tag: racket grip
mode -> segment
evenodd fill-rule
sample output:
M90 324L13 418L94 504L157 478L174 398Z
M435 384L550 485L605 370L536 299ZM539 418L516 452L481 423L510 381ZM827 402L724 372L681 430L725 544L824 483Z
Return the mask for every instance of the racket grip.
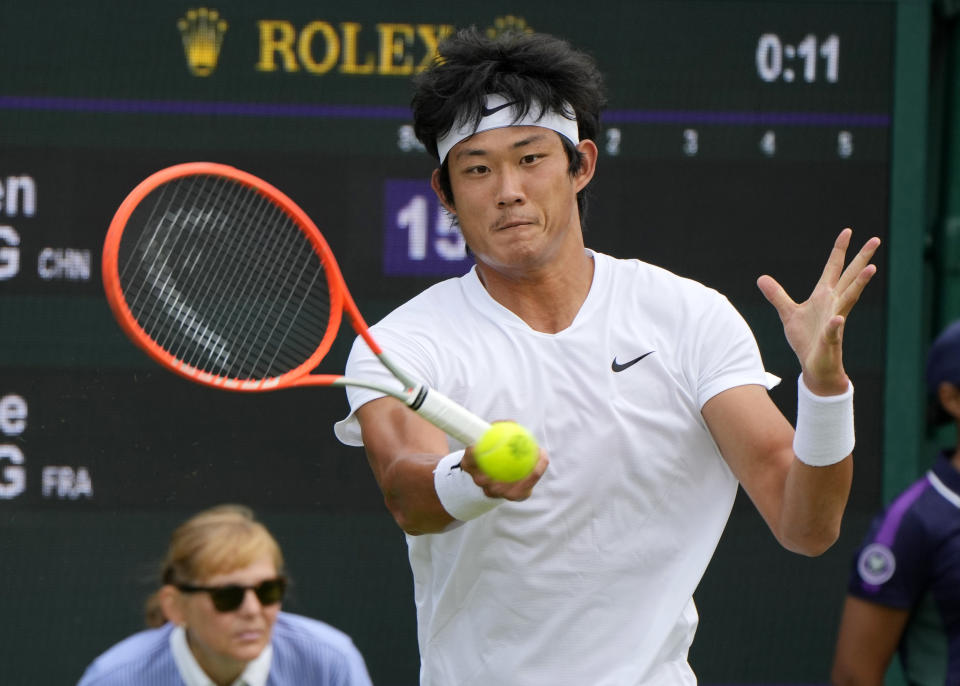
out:
M473 445L491 427L489 423L435 390L423 387L418 397L419 405L411 408L436 426L466 446Z

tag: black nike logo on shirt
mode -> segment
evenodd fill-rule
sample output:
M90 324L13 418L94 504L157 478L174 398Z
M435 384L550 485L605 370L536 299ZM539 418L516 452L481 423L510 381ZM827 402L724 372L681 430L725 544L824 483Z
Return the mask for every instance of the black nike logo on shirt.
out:
M655 351L651 351L623 364L618 363L616 357L614 359L611 365L612 372L620 372L626 369L640 361Z
M489 116L497 112L513 105L517 103L517 101L511 101L492 108L482 107L481 112L482 116L485 117Z

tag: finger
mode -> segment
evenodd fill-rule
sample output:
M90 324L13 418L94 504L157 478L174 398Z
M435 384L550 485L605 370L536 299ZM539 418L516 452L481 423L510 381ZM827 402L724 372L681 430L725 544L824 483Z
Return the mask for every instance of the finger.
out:
M835 242L825 265L818 284L826 284L832 287L836 284L842 272L846 259L846 253L852 233L851 228L845 228L838 236Z
M516 501L524 500L528 498L532 495L533 485L527 485L526 482L517 482L513 483L493 481L483 488L485 494L489 497L496 497Z
M858 278L873 257L880 245L881 241L878 237L873 237L864 244L864 245L844 271L837 283L836 288L837 292L843 292Z
M521 491L530 492L546 471L549 465L550 461L545 451L541 448L539 454L538 460L530 474L522 479L510 484Z
M473 472L469 472L474 481L475 484L486 491L489 488L498 482L493 479L480 470Z
M869 282L877 271L876 265L869 264L860 271L855 277L853 281L846 289L839 293L837 300L836 312L845 317L847 316L860 297Z
M531 473L519 481L511 482L505 482L494 479L481 472L474 476L474 480L484 491L490 497L500 497L512 500L523 500L530 496L534 487L549 466L549 459L545 451L541 449L537 463Z
M789 296L780 284L772 277L768 275L763 275L757 279L757 285L765 297L774 307L777 311L782 321L786 320L797 305Z

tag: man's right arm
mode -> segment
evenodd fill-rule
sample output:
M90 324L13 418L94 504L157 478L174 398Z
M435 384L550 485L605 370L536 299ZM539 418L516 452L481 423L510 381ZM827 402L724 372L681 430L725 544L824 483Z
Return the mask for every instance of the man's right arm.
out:
M356 410L368 459L386 505L400 527L408 534L417 535L442 532L457 520L445 510L435 489L434 472L440 460L448 454L449 449L445 433L431 424L394 398L382 397L364 404ZM486 496L515 500L526 499L547 467L548 460L543 450L533 473L525 479L514 483L496 482L480 472L472 455L472 448L468 447L460 463L461 467L473 480Z
M435 491L433 473L439 460L448 452L447 441L444 433L405 407L401 402L389 397L383 397L366 403L356 410L368 459L386 505L400 527L411 535L440 532L455 520L444 510Z

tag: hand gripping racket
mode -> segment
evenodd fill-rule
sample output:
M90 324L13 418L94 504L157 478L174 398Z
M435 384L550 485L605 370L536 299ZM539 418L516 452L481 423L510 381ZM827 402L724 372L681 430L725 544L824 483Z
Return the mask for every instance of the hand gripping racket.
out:
M325 238L303 210L277 188L250 174L222 164L198 162L172 166L148 176L124 199L109 227L103 250L102 274L108 303L125 333L157 362L188 379L220 389L255 392L310 385L366 387L395 397L463 444L472 446L491 425L436 391L416 381L391 361L372 337L348 289ZM352 326L399 383L396 387L337 375L311 373L328 352L338 332L344 310Z

